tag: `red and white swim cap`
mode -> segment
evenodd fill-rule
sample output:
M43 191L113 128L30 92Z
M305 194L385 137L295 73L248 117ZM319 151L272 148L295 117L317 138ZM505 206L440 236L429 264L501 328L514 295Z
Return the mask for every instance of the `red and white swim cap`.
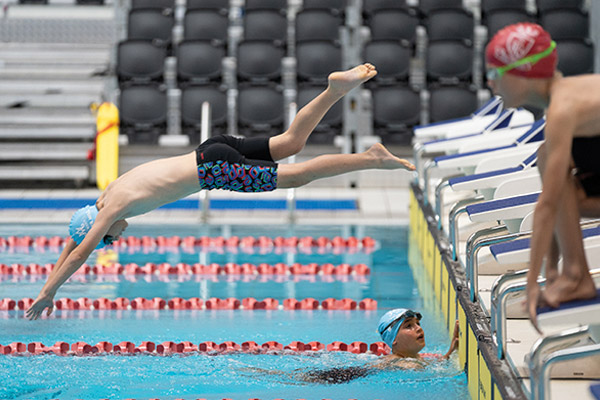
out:
M544 30L541 26L533 23L519 23L510 25L497 32L488 44L486 50L486 62L495 66L504 66L520 60L527 56L540 53L548 49L552 45L552 40L548 32ZM509 70L506 73L529 78L551 78L554 74L558 60L556 48L549 55L541 59L533 64L527 63Z

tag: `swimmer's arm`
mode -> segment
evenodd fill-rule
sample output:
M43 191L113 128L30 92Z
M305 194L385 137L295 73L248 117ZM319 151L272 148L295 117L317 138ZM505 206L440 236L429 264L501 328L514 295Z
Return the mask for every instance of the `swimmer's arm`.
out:
M114 221L105 213L99 212L95 222L90 230L80 245L76 245L69 251L65 248L55 267L34 303L26 313L27 318L32 319L37 319L46 308L48 308L47 316L51 314L53 310L53 299L60 286L72 275L79 269L106 234L108 230ZM71 247L71 239L66 247ZM63 262L60 262L61 258L65 258Z
M448 351L445 355L440 358L446 360L447 360L454 351L458 349L459 343L459 322L458 319L455 323L455 328L453 334L453 338L450 347Z
M545 133L545 149L546 153L545 170L542 177L543 188L534 211L534 215L531 244L530 267L527 276L527 310L531 321L538 332L536 312L539 290L537 279L542 267L543 260L550 248L562 193L569 175L569 168L571 161L571 147L576 124L576 111L552 106L548 109Z

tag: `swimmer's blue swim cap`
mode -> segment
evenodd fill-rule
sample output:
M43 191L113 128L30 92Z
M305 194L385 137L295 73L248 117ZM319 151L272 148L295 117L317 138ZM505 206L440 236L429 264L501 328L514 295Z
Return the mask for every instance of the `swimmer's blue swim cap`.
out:
M76 211L72 216L69 227L69 232L72 239L79 245L83 240L91 228L97 216L98 211L95 205L88 205ZM96 249L103 248L105 245L104 240L101 240Z
M409 309L400 308L398 309L394 309L389 311L380 318L378 327L378 331L385 343L392 349L392 345L403 322L407 318L415 317L419 320L422 318L421 314Z

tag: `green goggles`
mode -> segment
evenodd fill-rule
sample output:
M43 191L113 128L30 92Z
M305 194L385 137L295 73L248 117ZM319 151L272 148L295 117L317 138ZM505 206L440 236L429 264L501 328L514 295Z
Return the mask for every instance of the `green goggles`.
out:
M498 79L503 76L506 72L525 64L531 63L533 66L535 63L551 54L556 47L556 43L552 40L550 46L545 50L539 53L533 54L525 57L519 60L504 66L493 68L488 69L486 73L486 79L492 81Z

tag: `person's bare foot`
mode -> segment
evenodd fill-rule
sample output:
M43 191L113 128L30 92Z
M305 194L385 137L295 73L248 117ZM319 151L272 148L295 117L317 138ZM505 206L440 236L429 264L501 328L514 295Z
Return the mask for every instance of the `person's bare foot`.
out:
M414 165L408 161L404 159L399 158L395 156L386 149L383 145L379 143L375 143L365 152L369 155L376 159L378 164L376 168L383 169L406 169L412 171L416 169Z
M349 70L343 71L339 71L331 73L328 78L329 84L329 90L340 96L344 95L354 88L378 74L374 65L367 63L357 66Z
M584 300L596 298L597 293L595 285L589 274L580 279L571 279L563 274L557 277L544 291L544 301L551 307L556 308L562 303L563 303L575 300Z

